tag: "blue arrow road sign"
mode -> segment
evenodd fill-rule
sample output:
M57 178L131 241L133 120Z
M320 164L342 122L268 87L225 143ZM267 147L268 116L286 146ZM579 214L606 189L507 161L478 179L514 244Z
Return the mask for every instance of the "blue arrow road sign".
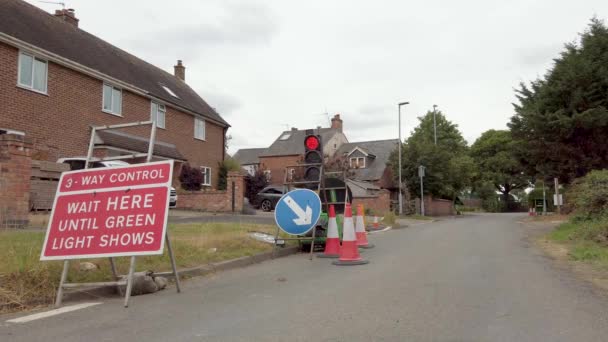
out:
M280 229L289 234L294 235L301 235L306 233L312 229L316 224L319 218L321 211L321 202L319 196L313 191L306 189L296 189L282 196L275 208L275 220Z

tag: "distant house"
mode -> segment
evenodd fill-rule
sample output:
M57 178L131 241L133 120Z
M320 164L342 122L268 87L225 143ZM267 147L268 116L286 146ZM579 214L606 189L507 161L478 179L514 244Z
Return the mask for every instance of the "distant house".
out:
M254 175L256 171L260 169L260 162L259 155L264 154L267 149L265 148L250 148L248 149L241 149L236 152L232 158L237 161L246 172L251 175Z
M266 174L271 184L284 184L285 168L291 165L295 165L302 160L305 152L304 145L306 130L300 130L296 128L292 128L291 130L282 132L278 137L259 157L260 167ZM330 128L323 128L319 127L313 130L314 134L321 135L323 154L328 157L332 156L348 141L343 132L343 122L338 113L331 120L332 124Z
M373 184L373 187L367 185L367 189L373 190L385 189L391 191L391 199L397 199L398 193L398 186L394 181L392 170L387 165L390 155L398 146L398 139L391 139L387 140L365 141L360 142L344 143L338 150L336 155L344 159L348 164L352 172L351 180L359 181L358 185L363 184L359 182L366 182Z

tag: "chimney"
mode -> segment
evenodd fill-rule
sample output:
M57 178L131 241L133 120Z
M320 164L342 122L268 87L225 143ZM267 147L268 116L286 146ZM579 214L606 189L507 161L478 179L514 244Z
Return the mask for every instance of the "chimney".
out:
M333 129L337 129L341 132L342 132L343 126L343 121L340 117L340 114L335 114L333 118L331 120L331 128Z
M174 66L174 76L180 79L185 82L185 68L182 63L182 60L177 60L177 65Z
M56 10L54 16L62 20L67 23L72 25L76 27L78 27L79 19L76 18L74 9L63 9L61 10Z
M291 130L292 131L296 131L299 130L295 127L292 127Z

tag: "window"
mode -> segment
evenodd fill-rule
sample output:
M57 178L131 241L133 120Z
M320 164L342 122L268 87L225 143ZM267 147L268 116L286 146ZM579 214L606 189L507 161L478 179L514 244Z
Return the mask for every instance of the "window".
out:
M38 58L24 52L20 52L19 57L18 85L28 89L47 94L47 81L48 65L47 61Z
M291 135L291 133L289 132L285 133L278 139L283 141L289 139Z
M264 175L265 175L267 180L270 181L271 179L271 170L264 170L263 173L264 171Z
M156 103L157 102L152 102L151 109L151 120L155 122L156 122L157 127L165 129L165 121L166 109L165 105Z
M211 169L208 167L200 167L201 172L203 176L203 181L202 185L205 186L211 186Z
M354 158L350 158L350 167L353 168L365 168L365 158L363 157L356 157Z
M179 99L179 95L178 97L171 89L164 85L161 85L164 90L173 97L174 97Z
M295 168L290 168L288 172L290 173L288 173L289 177L289 180L292 181L294 180L296 171Z
M122 100L122 96L121 89L112 86L104 83L103 88L102 111L113 114L121 116Z
M194 120L194 139L205 140L206 138L205 120L197 117L195 117Z

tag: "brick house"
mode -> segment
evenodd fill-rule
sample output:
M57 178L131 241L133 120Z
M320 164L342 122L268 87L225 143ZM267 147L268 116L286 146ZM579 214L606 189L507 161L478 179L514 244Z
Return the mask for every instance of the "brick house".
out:
M247 149L240 149L236 152L232 158L238 162L246 173L250 175L254 175L256 171L260 169L260 161L259 156L264 154L266 152L266 148L249 148Z
M0 5L0 97L3 112L0 116L0 131L22 134L33 142L33 159L53 161L63 157L81 157L86 155L92 126L118 124L154 120L158 126L154 151L155 159L173 159L177 161L174 176L178 175L183 161L199 168L204 174L205 185L211 188L215 186L218 163L224 160L225 148L225 137L229 124L186 83L185 67L180 60L174 67L174 74L169 73L138 58L79 28L78 21L73 10L59 10L52 15L21 0L1 0ZM146 152L150 127L138 127L129 129L100 132L95 139L95 156L125 156L138 152Z
M303 159L305 150L304 145L306 130L299 130L293 127L291 130L282 132L276 140L262 153L258 156L259 160L259 167L266 172L270 183L273 184L283 184L284 178L285 168L290 165L295 165ZM332 125L328 128L324 128L318 127L312 131L321 136L322 147L324 156L329 157L333 156L340 147L348 141L343 131L343 121L338 113L331 119Z

